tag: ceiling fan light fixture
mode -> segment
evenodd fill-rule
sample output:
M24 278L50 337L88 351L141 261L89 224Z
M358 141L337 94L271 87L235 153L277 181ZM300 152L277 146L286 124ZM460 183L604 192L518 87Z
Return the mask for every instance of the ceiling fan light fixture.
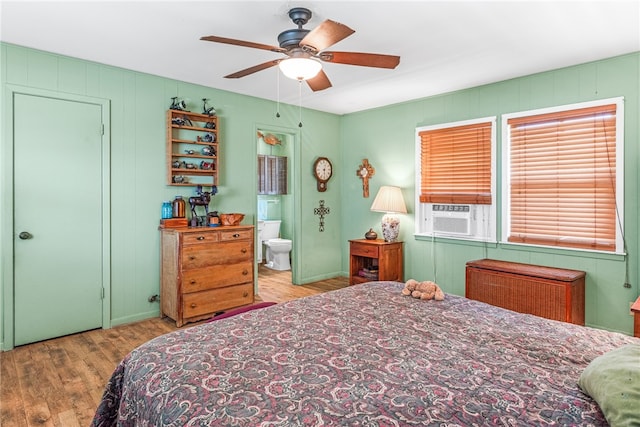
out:
M279 62L280 69L286 77L296 80L307 80L316 76L322 68L322 64L320 62L310 58L297 58L288 58Z

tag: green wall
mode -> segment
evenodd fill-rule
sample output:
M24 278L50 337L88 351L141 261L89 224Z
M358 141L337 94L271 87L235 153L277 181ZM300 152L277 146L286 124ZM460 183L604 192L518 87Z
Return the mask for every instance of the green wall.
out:
M344 238L343 253L348 251L347 239L361 238L371 226L380 233L380 214L369 211L372 200L381 185L396 185L402 188L409 212L401 221L400 238L405 241L405 279L436 280L447 292L464 295L465 263L471 260L489 258L583 270L587 272L586 295L586 323L591 326L628 333L632 332L632 318L629 314L629 303L639 295L638 253L639 235L638 203L639 181L639 135L640 54L635 53L614 58L552 71L349 115L343 117L341 140L344 145L342 165L346 172L342 200ZM492 116L498 116L498 170L501 164L501 114L614 97L625 97L625 230L628 252L630 289L622 287L625 281L625 258L620 256L571 251L533 249L497 244L486 245L442 239L418 239L414 237L415 190L415 127ZM365 157L377 170L370 184L371 198L362 199L361 181L355 177L355 169ZM497 176L497 202L501 202L501 175ZM346 257L342 269L349 270Z
M212 201L211 208L223 212L245 212L244 224L253 224L256 216L256 129L271 129L294 136L293 182L294 242L293 254L300 262L293 276L298 284L348 274L348 239L361 238L370 227L378 230L381 215L368 211L379 186L390 184L401 186L410 212L402 220L401 237L405 242L405 278L428 279L436 272L438 281L448 293L464 294L464 263L469 260L487 257L587 270L587 324L631 334L633 320L628 314L628 303L638 297L638 166L638 106L640 57L638 53L344 116L309 110L302 111L304 127L298 128L298 106L280 105L281 118L276 118L274 102L3 43L0 43L0 70L2 101L0 232L1 272L0 328L5 349L12 344L4 342L7 329L12 327L12 272L13 242L10 98L7 94L7 85L108 99L111 104L111 325L116 325L158 315L158 303L149 303L146 298L159 292L159 234L157 230L161 201L179 194L191 196L193 189L165 185L165 113L173 95L186 99L194 111L199 111L201 98L209 98L221 119L221 175L218 195ZM548 252L442 241L416 240L413 236L415 150L414 133L417 126L454 121L615 96L625 96L626 180L625 184L626 208L625 222L632 289L623 289L624 263L623 257L556 251ZM334 175L325 193L318 193L310 168L317 156L327 156L334 162ZM354 173L364 157L377 169L370 185L371 198L363 199L361 181ZM318 232L318 216L313 214L321 199L331 211L325 218L325 232ZM291 87L283 85L280 90L298 90L294 81Z
M1 283L2 331L12 328L12 272L13 242L10 96L7 86L41 89L60 93L110 99L111 109L111 324L115 325L159 315L159 304L147 302L148 297L159 293L159 224L161 202L178 194L193 195L194 188L166 186L165 158L166 112L174 95L186 99L193 111L200 111L202 98L209 98L221 120L221 174L218 194L212 199L211 208L223 212L242 212L246 214L243 224L254 224L256 214L256 129L275 129L295 136L296 170L292 172L300 195L294 209L298 215L295 248L298 258L307 260L299 269L297 281L303 283L341 275L340 186L335 184L319 198L310 167L317 156L340 157L339 133L340 116L311 110L302 111L303 127L299 129L298 106L280 105L280 118L275 117L275 103L260 99L3 43L0 47L2 101L2 131L0 171L2 191L0 201ZM321 197L333 208L324 233L319 233L313 210ZM291 81L291 85L281 85L281 91L298 91L297 82ZM334 178L334 184L342 179L339 171Z

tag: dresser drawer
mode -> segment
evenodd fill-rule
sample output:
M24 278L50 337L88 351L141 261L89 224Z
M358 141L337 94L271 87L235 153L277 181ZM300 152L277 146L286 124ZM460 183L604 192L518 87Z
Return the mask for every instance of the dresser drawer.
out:
M183 274L182 287L182 293L187 293L219 288L249 282L253 282L253 265L251 261L228 265L218 265L196 269L185 270Z
M243 229L241 230L220 230L220 241L225 242L225 241L244 240L248 239L253 240L253 229Z
M183 236L183 244L187 245L198 244L210 243L214 243L219 241L219 233L216 231L200 231L202 232L190 233L185 233Z
M350 251L351 255L368 257L373 258L379 258L379 250L378 246L364 244L360 244L356 242L351 242Z
M185 269L199 268L216 265L224 265L253 259L253 240L242 240L235 242L228 242L209 245L191 245L183 247L182 256L182 267Z
M244 284L217 289L186 294L183 297L183 318L189 318L214 313L236 307L253 303L254 299L252 283Z

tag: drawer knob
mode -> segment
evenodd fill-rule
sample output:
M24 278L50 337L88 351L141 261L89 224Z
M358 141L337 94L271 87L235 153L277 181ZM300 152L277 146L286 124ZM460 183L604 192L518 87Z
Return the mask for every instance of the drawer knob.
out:
M240 237L240 234L236 233L232 235L234 236L232 237L236 238Z
M205 237L203 236L199 236L198 235L197 240L201 240L199 241L204 240L205 240Z
M243 297L248 297L248 295L249 295L247 291L246 290L243 294Z
M241 251L244 255L247 251L247 249L246 248L242 248Z
M191 279L190 284L195 285L196 284L196 280L192 280Z
M194 304L193 302L190 306L191 308L195 308L196 306L195 302Z
M189 260L194 260L197 258L195 256L191 255L190 257L189 255Z
M242 274L245 275L249 274L248 273L248 270L244 269L246 270L243 270Z

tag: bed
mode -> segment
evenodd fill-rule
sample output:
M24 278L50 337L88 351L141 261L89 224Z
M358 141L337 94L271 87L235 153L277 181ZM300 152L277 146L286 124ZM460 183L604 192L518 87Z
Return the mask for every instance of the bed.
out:
M150 341L133 350L115 369L95 414L92 426L354 426L591 425L608 425L599 405L577 385L579 377L593 360L616 349L640 343L637 338L518 313L448 294L444 301L424 301L401 295L402 282L370 282L257 310L173 332Z

